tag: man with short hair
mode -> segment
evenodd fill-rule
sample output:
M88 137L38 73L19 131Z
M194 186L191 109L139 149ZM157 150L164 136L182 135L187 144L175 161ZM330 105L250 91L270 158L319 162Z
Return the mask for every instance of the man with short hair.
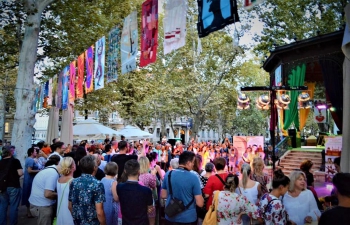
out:
M133 159L137 160L139 156L135 155L127 155L127 142L125 141L120 141L118 144L118 146L119 152L116 154L112 156L111 161L117 163L118 167L118 183L120 182L121 176L124 171L124 166L127 161Z
M149 222L147 212L152 212L153 208L153 197L151 189L143 186L138 183L138 178L140 174L140 164L135 159L131 159L125 163L124 170L128 178L126 182L122 183L118 183L117 188L117 193L119 200L121 208L122 218L122 225L149 225Z
M96 163L96 159L91 155L87 155L82 158L79 162L79 164L82 174L80 177L74 179L70 185L69 190L69 194L68 201L69 199L68 207L72 215L75 225L83 225L87 224L92 225L106 225L105 216L102 203L106 201L105 196L105 192L103 184L94 177L98 168Z
M0 162L0 173L6 181L3 188L0 193L0 224L7 224L7 210L10 205L10 224L13 225L17 224L18 216L18 208L20 203L21 197L21 190L19 178L23 175L23 170L21 164L19 160L13 157L11 149L3 149L2 154L2 159Z
M338 206L324 212L321 216L320 220L318 224L321 225L327 225L332 224L341 225L345 225L349 224L350 218L350 190L349 186L350 182L350 173L337 173L333 178L333 183L335 187L339 203Z
M184 151L179 157L179 168L175 170L169 171L166 174L162 186L161 194L161 198L166 199L166 206L169 204L172 198L175 198L182 201L185 206L189 205L187 209L171 218L166 215L166 225L179 225L183 224L190 225L197 225L197 220L196 205L199 207L203 207L204 203L200 186L200 182L196 175L190 172L193 168L195 161L195 154L190 151ZM171 174L171 178L170 180L172 188L172 196L170 196L169 183L169 177L170 172Z
M169 170L173 170L178 168L179 166L179 159L177 158L173 158L175 159L171 159L170 163Z
M50 146L53 153L48 156L47 160L49 160L49 158L53 155L58 155L62 161L63 158L62 155L65 149L65 146L63 142L58 142L54 143L54 144Z
M31 215L38 217L37 224L42 225L52 224L54 216L54 212L55 208L54 205L56 201L57 197L56 189L57 185L57 181L59 177L58 169L56 165L51 165L40 171L34 178L32 185L32 190L29 198Z

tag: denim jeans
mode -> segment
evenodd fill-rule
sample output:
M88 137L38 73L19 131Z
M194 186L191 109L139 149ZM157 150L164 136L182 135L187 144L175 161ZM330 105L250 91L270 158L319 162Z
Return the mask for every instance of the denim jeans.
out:
M16 225L18 221L18 208L20 203L21 197L21 188L8 187L6 192L2 193L0 193L0 225L7 224L7 211L9 205L10 207L10 225Z

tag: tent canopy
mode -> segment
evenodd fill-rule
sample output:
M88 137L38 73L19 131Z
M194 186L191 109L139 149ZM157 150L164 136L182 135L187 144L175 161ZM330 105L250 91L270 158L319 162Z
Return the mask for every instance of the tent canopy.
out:
M76 139L82 140L86 139L91 140L101 139L105 139L107 135L111 137L112 136L119 136L116 130L114 130L101 124L96 121L91 119L88 119L77 123L73 128L73 139L78 140Z
M151 136L153 135L147 132L143 131L135 126L127 125L122 129L117 132L119 136L123 135L124 137L128 139L136 139L149 138L153 137Z

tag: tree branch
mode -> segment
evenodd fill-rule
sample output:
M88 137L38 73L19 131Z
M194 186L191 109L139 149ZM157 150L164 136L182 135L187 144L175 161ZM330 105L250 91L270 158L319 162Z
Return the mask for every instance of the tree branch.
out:
M189 101L187 101L187 102L189 106L190 112L194 115L197 113L194 113L194 110L193 112L192 107Z

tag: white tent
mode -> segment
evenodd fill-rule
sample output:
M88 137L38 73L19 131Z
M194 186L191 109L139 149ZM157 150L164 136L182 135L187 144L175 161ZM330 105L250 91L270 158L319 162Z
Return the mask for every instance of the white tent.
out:
M110 137L114 136L118 136L117 131L103 125L94 120L90 119L88 119L77 123L73 128L73 139L78 140L82 140L86 139L91 140L101 139L105 139L107 135Z
M143 131L135 126L127 125L121 130L120 130L117 132L120 137L122 135L126 137L124 138L131 139L136 139L149 138L153 137L151 136L153 135L147 132Z

